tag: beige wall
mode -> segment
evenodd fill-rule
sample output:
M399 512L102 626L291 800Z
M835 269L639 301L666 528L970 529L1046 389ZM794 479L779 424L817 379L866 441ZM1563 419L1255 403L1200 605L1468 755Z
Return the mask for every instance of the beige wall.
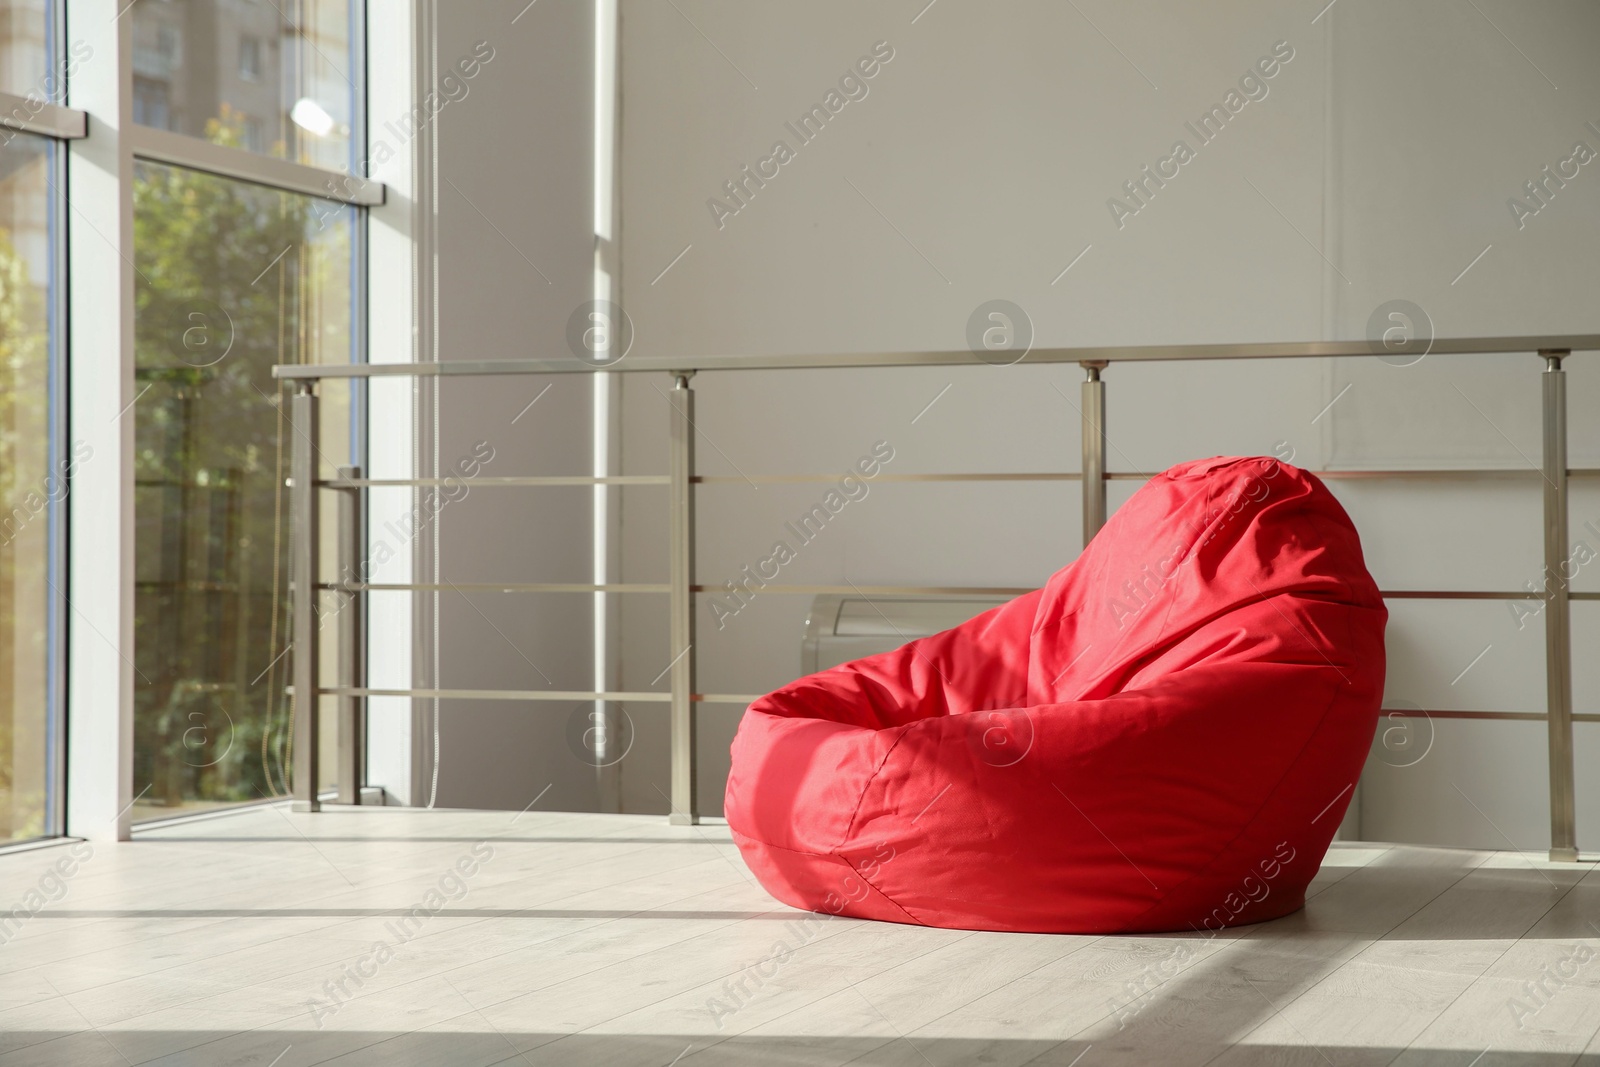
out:
M1188 5L833 3L772 5L686 0L623 4L622 298L637 326L637 355L963 348L968 314L985 299L1007 298L1028 311L1042 345L1362 338L1372 310L1397 297L1422 305L1443 335L1592 331L1600 170L1590 165L1519 231L1504 201L1583 138L1600 151L1600 79L1584 55L1600 30L1600 10L1580 3L1460 5L1343 0L1325 15L1263 3ZM1153 470L1198 454L1267 452L1286 441L1302 466L1524 466L1538 455L1538 367L1531 355L1387 365L1371 361L1117 367L1108 372L1112 469ZM881 437L895 444L894 471L1076 469L1078 371L1023 365L1002 369L699 376L702 470L716 474L841 470ZM1075 488L882 485L849 509L786 571L796 582L1039 583L1077 552ZM1440 722L1429 757L1405 770L1376 763L1362 792L1366 832L1389 838L1535 847L1547 844L1542 724ZM1541 573L1537 482L1471 487L1445 482L1336 487L1362 528L1372 570L1387 588L1518 588ZM1520 632L1504 603L1405 603L1392 610L1390 697L1427 707L1541 710L1544 648L1537 621ZM701 606L701 689L760 692L796 674L804 598L764 595L720 631ZM737 484L701 490L700 580L713 585L762 553L814 492ZM1115 223L1105 203L1195 122L1280 40L1295 56L1136 216ZM629 472L664 471L665 402L648 379L629 379L625 394L625 461ZM895 55L812 143L800 146L786 128L879 40ZM628 580L661 580L664 510L650 489L630 492L624 520ZM625 684L644 686L668 659L660 605L626 607ZM1595 356L1571 360L1574 465L1600 465ZM719 228L705 201L786 139L796 156ZM714 810L737 708L703 710L704 802ZM1579 830L1587 848L1600 841L1600 795L1589 785L1600 739L1579 726ZM640 810L664 809L644 780L666 780L661 735L644 732L625 795ZM1575 606L1579 709L1600 703L1591 656L1600 612ZM1600 515L1600 492L1574 493L1574 527Z
M635 323L635 356L962 348L971 311L995 297L1021 305L1044 346L1363 338L1373 309L1394 298L1420 304L1442 335L1593 331L1600 168L1589 164L1520 230L1505 201L1582 139L1600 151L1600 76L1586 57L1600 30L1600 10L1577 1L1540 4L1340 1L1325 13L1250 0L1210 5L887 0L766 5L725 0L621 1L621 299ZM521 2L452 3L438 30L441 62L487 38L499 57L439 125L438 213L440 357L565 353L565 318L588 294L591 265L589 6ZM1373 361L1121 366L1107 372L1112 469L1151 471L1200 454L1284 452L1306 467L1525 467L1539 456L1538 364L1530 355L1385 363ZM895 447L894 472L1076 470L1078 370L1023 364L1001 368L698 376L701 471L718 475L844 470L881 438ZM1038 584L1079 550L1075 485L875 485L784 571L795 582ZM1436 721L1427 758L1403 769L1375 759L1362 788L1362 830L1378 838L1541 848L1547 841L1543 724ZM1516 589L1540 577L1539 493L1529 481L1337 484L1384 587ZM1434 708L1539 711L1543 706L1543 638L1537 618L1520 630L1505 602L1393 603L1389 699ZM518 807L548 780L563 783L551 806L590 807L594 788L564 749L564 717L482 706L447 709L440 802ZM591 617L586 601L476 598L504 634L449 596L440 622L444 684L525 686L532 677L524 652L563 687L588 688ZM450 578L586 579L590 533L586 494L475 495L444 525L442 568ZM497 473L586 473L592 432L587 388L558 381L530 419L507 423L542 384L448 386L440 414L442 461L490 435ZM701 604L701 690L760 692L796 675L806 598L765 594L720 629ZM700 581L715 586L761 555L818 493L815 486L751 488L739 481L700 489ZM665 379L629 377L620 400L625 472L665 472ZM665 498L650 487L621 492L622 581L665 580ZM663 597L640 597L622 605L621 686L648 689L668 660ZM630 707L639 737L619 776L628 810L665 811L665 710ZM1600 373L1591 354L1570 360L1573 465L1600 466ZM810 144L786 130L882 40L894 54ZM1187 129L1282 40L1294 55L1206 146ZM1138 213L1118 225L1106 203L1182 138L1198 151ZM737 708L702 706L702 808L716 812ZM795 154L721 227L706 203L783 138ZM1600 608L1574 606L1578 709L1600 707ZM1578 726L1580 842L1600 845L1599 730ZM1600 486L1573 493L1573 534L1600 549Z
M446 90L457 95L429 125L437 156L422 138L407 147L422 155L413 237L421 241L417 359L509 358L565 350L565 322L589 294L593 250L591 217L592 13L585 3L528 5L501 0L448 0L430 28L436 72L421 91L436 88L458 60L494 50L461 92L459 76ZM448 590L416 594L410 661L395 664L418 687L583 690L591 687L589 598ZM565 376L558 379L451 379L415 394L418 449L411 462L418 475L444 477L484 441L494 452L481 477L589 472L589 381ZM436 522L410 545L415 582L587 581L591 538L587 490L492 488L466 480L465 496L443 507ZM521 809L549 785L544 807L593 810L597 805L594 772L573 758L565 742L570 705L445 700L440 705L437 806ZM373 706L384 762L374 781L414 804L426 804L433 791L431 709L420 701L411 714L393 701ZM401 390L385 389L374 395L374 433L414 414ZM383 130L403 116L373 112L373 135L394 138ZM374 54L373 64L407 61L405 56ZM382 617L373 623L390 640L394 629ZM387 500L392 518L406 510L403 501ZM523 411L547 384L552 388L533 408Z

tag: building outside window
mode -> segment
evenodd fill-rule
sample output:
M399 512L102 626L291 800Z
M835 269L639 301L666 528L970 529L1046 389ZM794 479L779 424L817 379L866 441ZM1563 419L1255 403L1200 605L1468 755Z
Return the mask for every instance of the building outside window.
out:
M162 129L172 129L173 125L170 104L170 82L159 79L136 76L134 80L133 118L137 124Z
M240 79L248 81L259 81L262 76L262 44L259 38L245 34L239 41L239 57L238 72Z
M352 130L358 125L361 77L355 63L360 54L356 0L304 0L291 4L245 4L203 0L136 3L132 8L135 74L167 83L170 128L194 137L212 138L212 123L238 125L237 115L261 116L260 146L245 145L251 150L329 169L341 169L351 163Z

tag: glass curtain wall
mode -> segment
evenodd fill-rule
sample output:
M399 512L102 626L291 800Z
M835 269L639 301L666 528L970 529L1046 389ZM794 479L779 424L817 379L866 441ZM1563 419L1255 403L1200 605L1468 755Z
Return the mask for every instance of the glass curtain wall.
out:
M59 227L58 146L50 138L0 127L0 845L57 832L59 688L56 683L60 561L56 546L72 457L63 455L61 421L56 409L59 330L56 312ZM55 64L54 8L44 0L0 3L0 91L50 102L59 99L64 88ZM2 110L29 110L18 99Z
M0 516L0 843L48 834L54 779L55 688L52 682L55 563L54 542L60 501L66 494L68 469L55 470L58 421L53 417L55 212L50 178L55 148L47 138L0 130L0 272L0 501L5 510Z
M288 682L287 491L284 486L292 444L286 404L269 370L276 363L347 361L351 346L353 208L327 209L307 197L176 167L141 161L135 173L136 371L141 396L136 405L135 781L152 785L134 809L136 818L287 794L292 730ZM321 445L328 467L347 462L348 433L327 432ZM330 421L341 421L339 398L330 395Z
M359 125L360 79L357 63L358 7L347 0L143 0L132 7L134 60L134 118L137 123L200 138L215 138L218 125L229 130L230 142L247 150L337 171L347 164Z
M293 756L293 711L290 696L287 475L292 439L286 396L269 372L275 363L349 361L358 345L352 313L358 290L358 209L315 197L163 163L139 161L135 172L136 530L134 782L151 786L133 808L137 820L287 795ZM356 13L346 0L274 4L213 0L143 0L133 8L135 121L237 149L332 169L348 165L358 112ZM353 440L348 393L330 389L324 394L323 474L351 461Z

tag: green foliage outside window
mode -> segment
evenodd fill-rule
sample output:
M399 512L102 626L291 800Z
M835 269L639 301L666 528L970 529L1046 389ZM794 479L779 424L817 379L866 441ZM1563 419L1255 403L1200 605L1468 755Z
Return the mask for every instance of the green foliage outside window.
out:
M134 182L137 389L146 390L136 403L136 572L135 783L152 783L144 804L159 808L223 804L285 794L290 755L287 637L288 545L284 488L293 435L271 365L349 359L350 224L344 211L295 195L171 166L139 163ZM242 133L236 116L226 114L207 128L211 141L236 146Z

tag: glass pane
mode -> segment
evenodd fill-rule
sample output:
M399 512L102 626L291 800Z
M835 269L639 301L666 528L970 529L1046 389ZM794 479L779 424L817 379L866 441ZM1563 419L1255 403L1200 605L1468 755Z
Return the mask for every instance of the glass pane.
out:
M54 6L51 0L0 0L0 90L57 104L62 103L65 95L65 83L62 69L52 69L50 58L54 53L53 17Z
M353 208L175 167L140 161L135 172L136 350L140 396L132 410L136 418L135 782L152 786L133 811L136 819L286 794L292 752L287 646L289 621L287 492L284 485L294 438L283 394L269 372L273 363L346 362L351 358ZM321 450L324 475L348 461L351 436L346 392L326 390Z
M134 121L328 169L343 170L351 163L352 127L359 110L352 26L360 0L143 0L133 6Z
M46 139L20 133L0 146L0 509L0 674L0 842L40 836L53 832L48 820L53 781L50 665L53 623L50 581L55 503L66 494L66 481L53 470L51 401L52 197L48 181L53 147Z

